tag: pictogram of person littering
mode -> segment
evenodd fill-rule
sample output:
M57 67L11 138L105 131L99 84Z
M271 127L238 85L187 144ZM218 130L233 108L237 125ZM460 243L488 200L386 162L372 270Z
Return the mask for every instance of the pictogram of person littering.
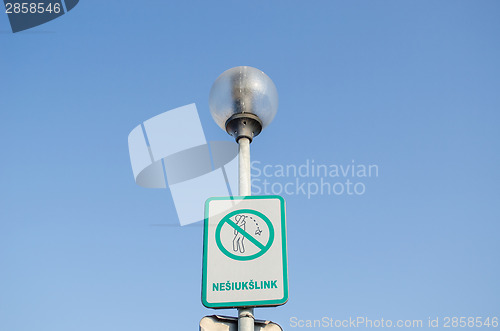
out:
M244 244L244 237L242 233L235 229L234 232L235 236L233 240L233 249L236 253L238 251L242 253L246 252L245 251ZM236 215L234 219L237 226L238 225L244 232L245 230L245 226L246 222L245 220L246 216L242 215Z

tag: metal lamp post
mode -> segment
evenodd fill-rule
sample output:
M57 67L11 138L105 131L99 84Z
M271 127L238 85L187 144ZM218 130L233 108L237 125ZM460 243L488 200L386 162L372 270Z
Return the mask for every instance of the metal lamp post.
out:
M255 68L246 66L240 66L228 70L221 74L214 83L210 91L209 104L212 117L219 126L234 138L239 145L239 196L251 196L250 148L250 143L266 126L270 124L277 112L278 104L278 95L276 87L270 78L263 72ZM238 308L238 331L254 331L253 307Z

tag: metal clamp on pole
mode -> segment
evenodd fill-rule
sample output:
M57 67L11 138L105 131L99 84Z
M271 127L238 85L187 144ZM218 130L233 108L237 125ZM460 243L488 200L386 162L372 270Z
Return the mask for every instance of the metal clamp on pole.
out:
M255 319L253 313L254 308L239 308L238 311L238 331L253 331L254 329L254 325Z

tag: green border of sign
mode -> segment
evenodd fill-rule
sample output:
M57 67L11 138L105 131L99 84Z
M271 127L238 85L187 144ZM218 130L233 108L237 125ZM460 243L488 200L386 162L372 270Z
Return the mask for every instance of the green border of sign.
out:
M235 260L243 261L247 261L252 260L263 255L271 247L274 240L274 229L272 224L268 217L258 211L251 209L240 209L232 212L226 215L219 223L216 229L215 235L217 247L227 256ZM252 214L261 218L267 225L269 229L269 236L267 244L265 246L261 244L263 246L259 252L249 256L240 256L230 253L223 245L221 241L220 234L221 229L223 225L227 223L232 226L228 221L233 216L238 214L243 213ZM256 240L253 238L247 238L248 240L253 239L254 242ZM238 226L234 225L236 230L238 230Z
M208 308L226 308L249 307L277 306L285 304L288 300L288 279L287 256L286 228L285 201L283 197L275 195L270 195L268 196L245 196L223 197L213 197L206 200L205 207L204 234L202 283L202 291L201 300L203 305ZM230 302L216 303L210 303L206 301L207 277L208 232L209 202L216 200L252 200L255 199L276 199L280 200L281 222L282 250L283 264L283 273L284 295L282 299L253 301Z

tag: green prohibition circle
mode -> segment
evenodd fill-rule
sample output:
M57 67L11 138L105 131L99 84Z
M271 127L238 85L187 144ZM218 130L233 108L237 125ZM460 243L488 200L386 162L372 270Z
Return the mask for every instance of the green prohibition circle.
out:
M216 229L215 236L216 242L219 249L227 256L235 260L244 261L252 260L257 258L261 256L267 252L271 246L274 240L274 230L271 222L268 217L261 213L257 211L250 209L241 209L232 212L226 215L219 223ZM252 214L259 217L265 221L269 229L269 236L267 244L257 253L247 256L239 256L232 253L227 250L223 245L221 241L221 230L224 224L231 220L229 218L241 213Z

